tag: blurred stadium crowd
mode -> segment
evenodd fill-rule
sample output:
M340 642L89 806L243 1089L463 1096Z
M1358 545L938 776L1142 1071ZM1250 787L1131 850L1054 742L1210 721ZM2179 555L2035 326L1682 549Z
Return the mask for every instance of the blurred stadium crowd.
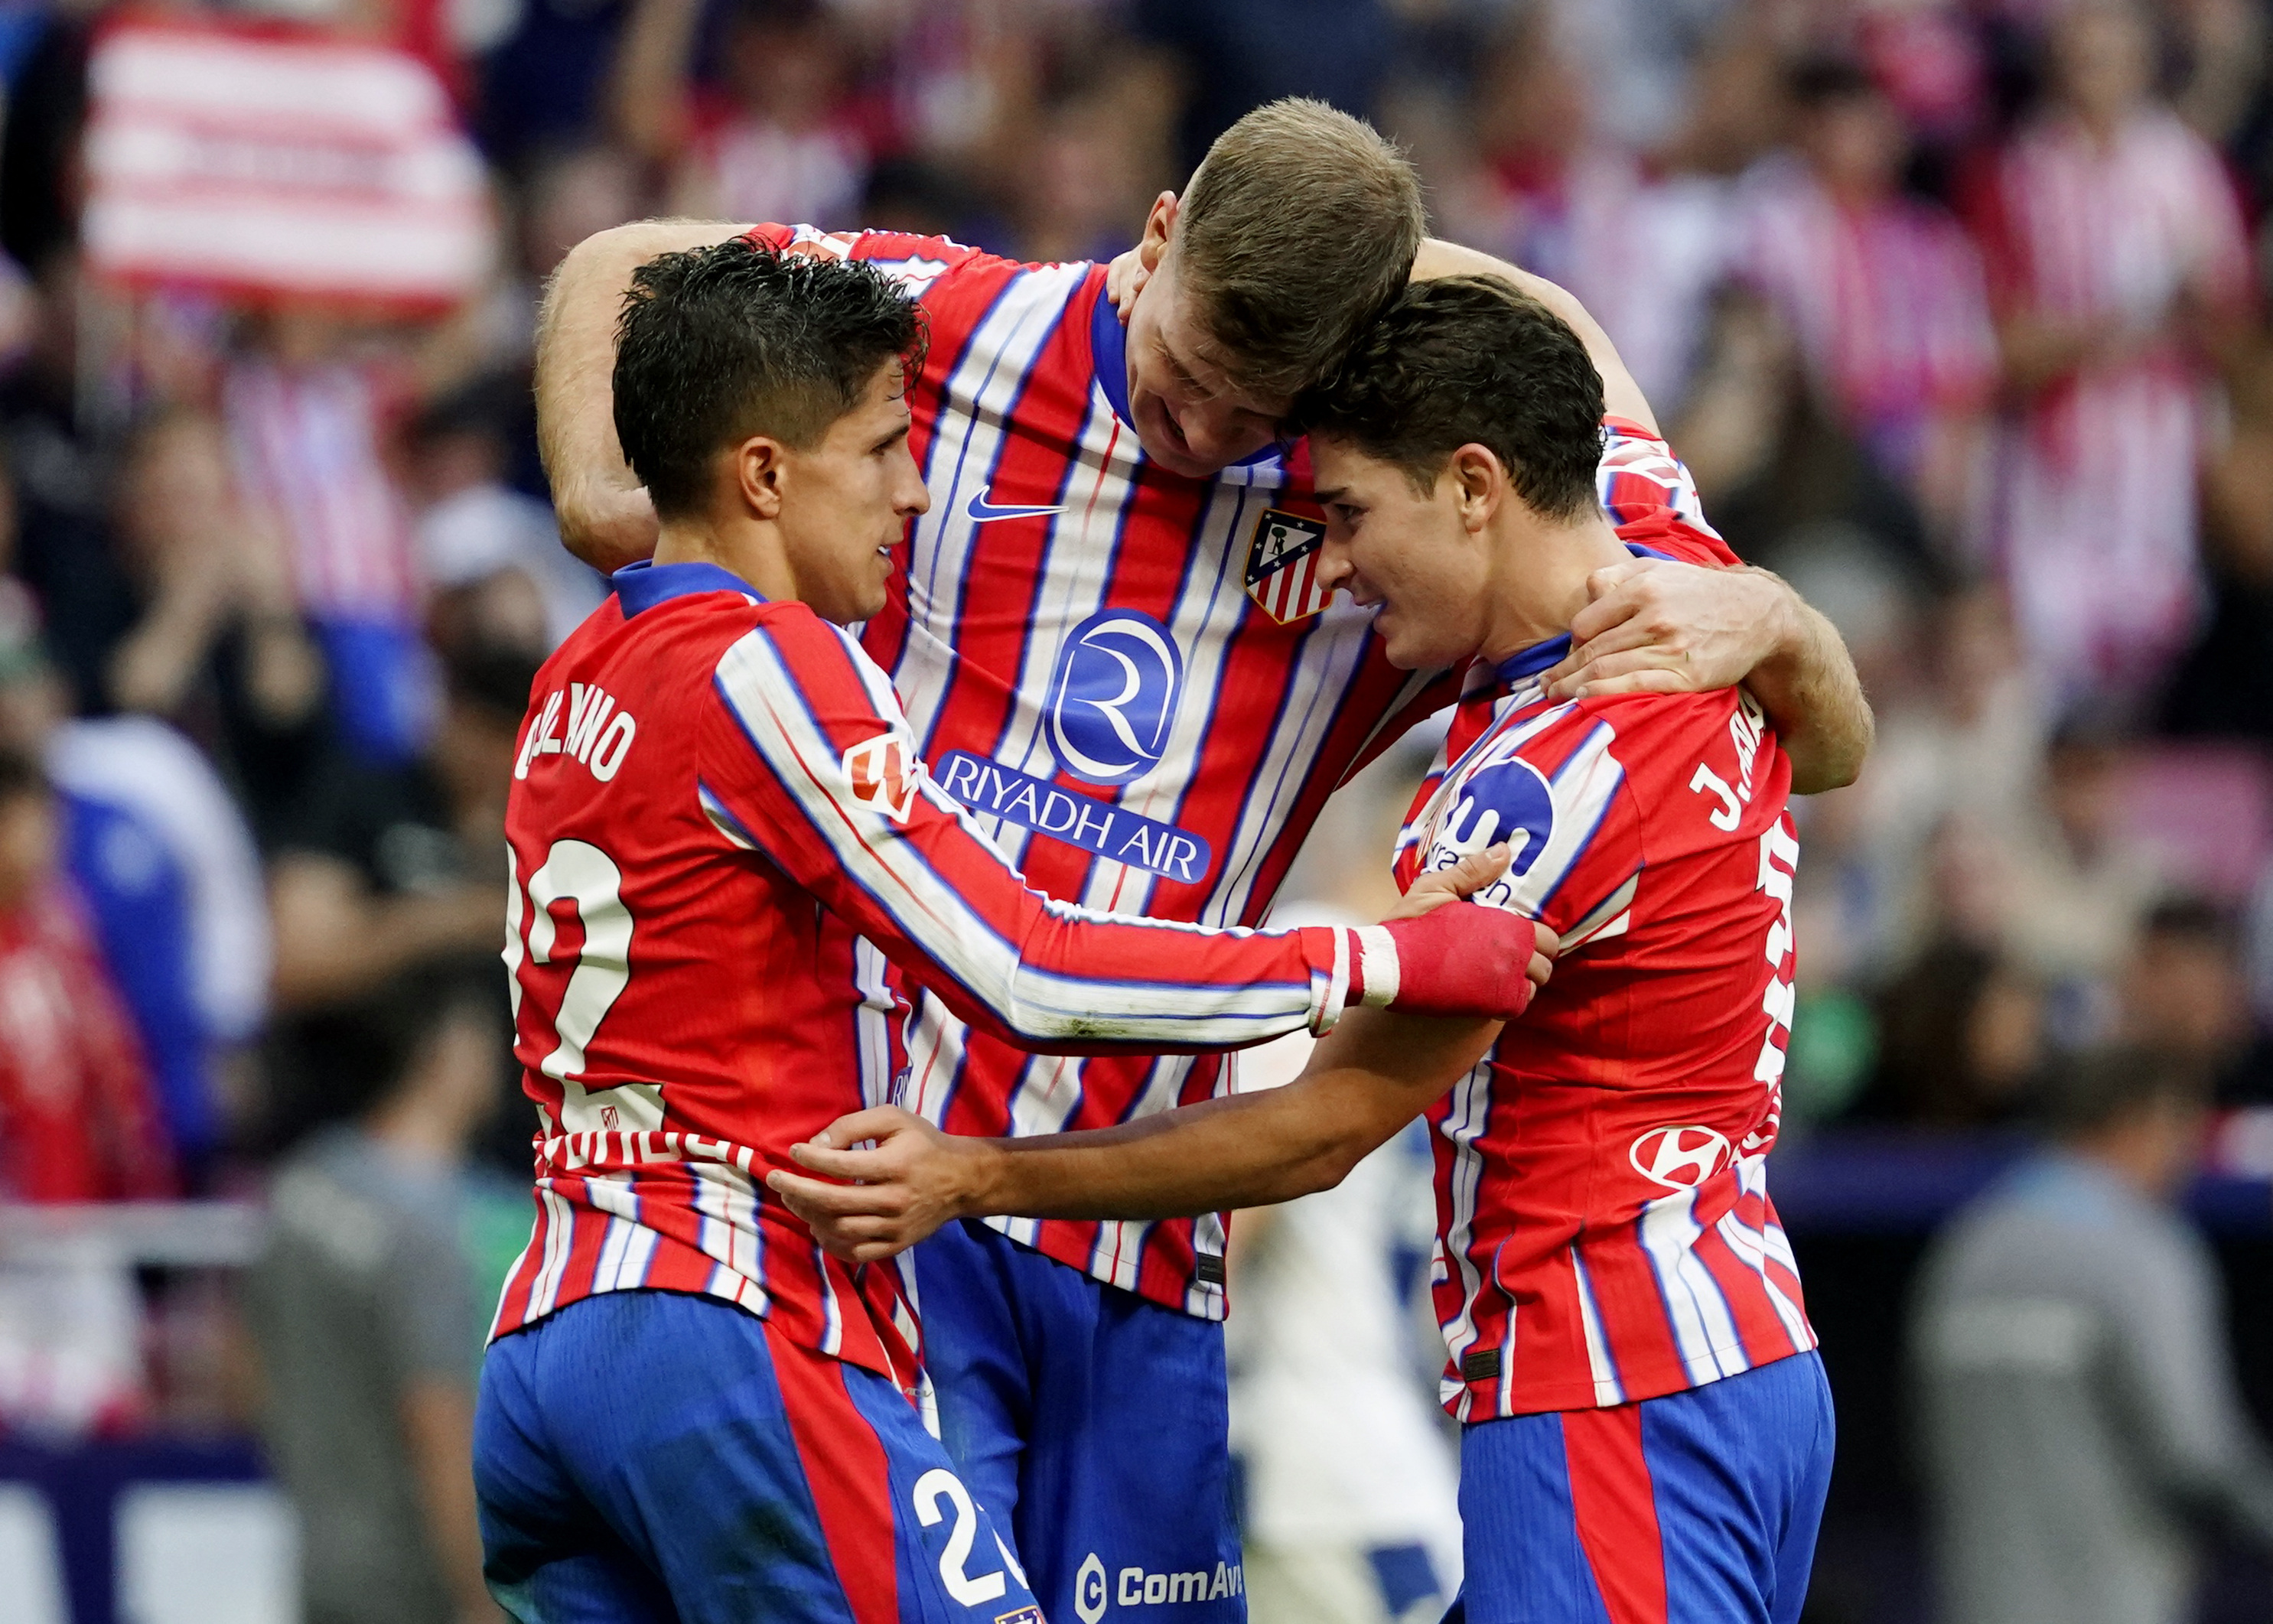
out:
M1793 1140L1870 1126L1994 1134L2034 1121L2061 1057L2119 1037L2185 1060L2216 1090L2210 1164L2238 1177L2273 1172L2273 329L2266 322L2273 178L2272 17L2256 0L2169 0L2142 8L2035 0L277 0L157 7L392 44L429 64L483 157L491 227L480 285L429 312L101 276L81 251L90 51L114 10L16 0L0 10L0 1199L15 1206L204 1198L266 1202L273 1237L243 1291L207 1271L0 1266L0 1434L21 1441L240 1430L258 1413L313 1545L329 1517L383 1555L386 1527L429 1544L461 1617L476 1617L448 1470L490 1292L527 1235L527 1150L498 971L505 792L530 675L604 589L556 544L527 391L541 284L590 231L657 212L925 230L1036 260L1111 257L1232 118L1272 96L1312 94L1370 116L1414 153L1440 234L1500 253L1572 288L1617 340L1736 550L1788 576L1842 628L1879 712L1879 745L1859 784L1804 806L1800 995L1785 1096ZM1310 902L1371 907L1413 758L1376 770L1305 860ZM371 1617L450 1616L409 1592Z

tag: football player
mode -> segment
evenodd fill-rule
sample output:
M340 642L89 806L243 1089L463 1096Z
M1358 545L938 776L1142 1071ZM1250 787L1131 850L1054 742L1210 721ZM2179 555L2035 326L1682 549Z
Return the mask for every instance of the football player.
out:
M1512 1014L1544 969L1531 925L1487 909L1450 906L1358 930L1244 931L1109 916L1038 896L925 771L889 683L841 625L876 613L908 519L928 503L907 444L921 314L875 267L793 257L738 240L643 266L624 318L613 391L619 430L664 521L655 560L618 573L613 594L541 669L522 728L506 816L512 871L506 950L526 1090L537 1108L536 1233L504 1290L479 1396L475 1467L489 1577L498 1599L524 1620L1039 1620L1011 1548L918 1414L917 1323L896 1269L832 1260L758 1183L796 1141L889 1090L889 1074L862 1071L859 1035L894 1019L887 959L978 1029L1025 1050L1153 1053L1243 1044L1299 1028L1327 1030L1347 1005Z
M911 446L931 496L860 641L891 681L940 782L1050 897L1170 921L1258 924L1332 790L1416 720L1458 700L1456 679L1392 663L1369 607L1332 593L1308 451L1278 438L1284 411L1410 278L1512 266L1424 236L1420 188L1407 163L1369 127L1317 102L1279 101L1250 113L1219 140L1183 193L1156 200L1137 247L1115 266L1019 264L938 238L781 225L650 221L599 235L570 254L551 293L538 362L539 423L567 543L611 568L653 545L652 505L619 450L607 392L615 311L634 266L658 252L735 236L880 265L919 298L930 319L934 360L913 387ZM1207 1214L1152 1224L1009 1219L944 1229L918 1259L942 1436L987 1505L1013 1521L1016 1545L1053 1617L1096 1617L1124 1573L1210 1576L1185 1619L1242 1618L1228 1479L1221 1222ZM1575 612L1576 650L1549 675L1558 694L1669 682L1702 690L1746 681L1809 788L1849 779L1869 738L1868 711L1836 635L1780 581L1715 564L1632 558L1598 573ZM904 1038L880 1018L862 1027L863 1066L903 1104L962 1134L998 1134L1104 1126L1225 1090L1227 1071L1211 1055L1035 1059L916 986ZM1612 438L1601 475L1613 508L1696 507L1685 477L1649 437L1650 410L1603 334L1560 288L1521 280L1582 333L1603 373L1608 409L1636 430Z
M845 1256L879 1257L947 1220L977 1215L1142 1218L1268 1203L1326 1186L1424 1108L1435 1126L1439 1226L1436 1298L1448 1351L1444 1403L1463 1426L1464 1600L1451 1615L1480 1624L1797 1620L1832 1462L1833 1414L1792 1256L1766 1188L1793 1001L1791 764L1755 702L1740 688L1557 698L1548 688L1593 573L1631 558L1727 558L1702 519L1672 505L1605 512L1596 489L1603 387L1582 343L1553 312L1497 278L1415 283L1329 383L1302 402L1328 524L1323 574L1373 606L1388 658L1413 669L1465 664L1464 693L1444 748L1415 798L1394 860L1405 887L1507 842L1513 861L1478 897L1553 930L1561 959L1525 1018L1499 1030L1355 1021L1321 1044L1298 1081L1085 1134L988 1141L949 1138L904 1111L867 1111L835 1126L797 1159L854 1187L781 1172L772 1183ZM1629 449L1670 455L1640 424L1611 423Z

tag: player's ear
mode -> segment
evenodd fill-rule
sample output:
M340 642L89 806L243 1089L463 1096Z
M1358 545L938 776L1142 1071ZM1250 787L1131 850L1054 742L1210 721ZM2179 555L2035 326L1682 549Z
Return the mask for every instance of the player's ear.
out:
M752 436L737 446L731 453L733 478L743 509L757 519L770 520L779 518L782 503L782 481L784 449L781 443L767 436Z
M1472 532L1480 531L1488 524L1508 492L1506 472L1496 453L1480 444L1471 443L1458 449L1452 457L1449 475L1454 483L1454 495L1464 527Z
M1154 200L1148 213L1139 247L1140 260L1147 272L1157 270L1167 251L1180 206L1180 200L1174 191L1162 191Z

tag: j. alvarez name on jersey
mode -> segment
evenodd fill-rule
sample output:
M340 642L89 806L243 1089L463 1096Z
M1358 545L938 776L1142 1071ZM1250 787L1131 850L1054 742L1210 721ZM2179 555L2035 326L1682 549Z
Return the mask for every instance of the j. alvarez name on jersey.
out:
M1435 1296L1447 1344L1445 1405L1462 1420L1627 1403L1717 1380L1814 1347L1792 1252L1767 1195L1766 1158L1775 1140L1792 999L1791 885L1798 849L1785 808L1790 767L1741 691L1549 702L1541 678L1568 648L1565 638L1472 671L1443 750L1416 797L1398 849L1400 884L1498 840L1514 849L1510 872L1477 899L1545 922L1564 946L1550 984L1434 1111L1440 1232ZM1730 561L1715 536L1682 517L1671 482L1626 471L1617 528L1632 549L1715 565Z

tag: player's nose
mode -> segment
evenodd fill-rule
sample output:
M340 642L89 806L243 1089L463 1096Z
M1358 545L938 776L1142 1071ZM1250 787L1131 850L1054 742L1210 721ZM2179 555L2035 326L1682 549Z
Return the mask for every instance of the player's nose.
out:
M1197 458L1227 463L1257 449L1257 445L1242 444L1236 412L1211 404L1182 408L1174 419L1189 451Z
M911 517L926 513L931 504L931 495L911 455L904 453L896 482L894 506L896 512Z

